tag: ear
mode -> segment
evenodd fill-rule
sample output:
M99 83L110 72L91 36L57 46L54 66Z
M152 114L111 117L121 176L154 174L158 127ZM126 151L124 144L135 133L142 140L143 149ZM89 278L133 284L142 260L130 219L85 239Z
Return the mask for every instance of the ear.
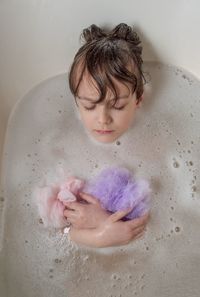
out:
M141 107L144 96L144 93L142 93L142 95L138 98L137 99L137 107L140 108Z

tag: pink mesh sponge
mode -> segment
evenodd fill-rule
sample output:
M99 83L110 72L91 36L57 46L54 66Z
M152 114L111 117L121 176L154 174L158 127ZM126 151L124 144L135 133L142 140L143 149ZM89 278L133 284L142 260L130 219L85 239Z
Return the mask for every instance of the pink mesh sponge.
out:
M82 190L84 183L82 180L77 179L71 176L65 183L57 184L50 184L46 186L42 187L38 187L36 190L36 195L38 208L40 217L41 217L45 227L64 228L67 224L67 219L64 215L65 201L76 201L76 197L79 191Z
M67 218L65 218L63 214L65 207L65 201L75 201L78 196L78 192L81 191L91 194L99 200L103 208L111 212L115 212L119 210L124 210L132 207L132 211L124 219L133 219L141 216L150 210L150 190L149 183L145 180L140 180L136 181L130 171L124 168L107 168L100 173L97 177L86 183L82 180L72 177L68 179L65 183L49 185L44 187L38 188L37 194L37 198L39 213L46 227L50 227L61 228L67 226Z

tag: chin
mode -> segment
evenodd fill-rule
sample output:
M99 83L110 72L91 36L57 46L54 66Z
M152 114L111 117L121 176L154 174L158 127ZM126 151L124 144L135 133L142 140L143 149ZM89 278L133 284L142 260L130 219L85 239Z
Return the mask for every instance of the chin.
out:
M97 142L102 143L112 143L117 140L120 136L121 135L104 135L100 136L96 135L92 135L92 136Z

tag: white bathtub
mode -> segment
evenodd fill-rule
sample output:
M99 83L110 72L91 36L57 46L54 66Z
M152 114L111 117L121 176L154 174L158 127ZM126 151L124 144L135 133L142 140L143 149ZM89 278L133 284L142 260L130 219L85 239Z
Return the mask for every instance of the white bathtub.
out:
M87 296L186 296L195 297L199 296L200 287L199 283L200 261L198 227L200 214L199 209L199 127L198 113L199 109L199 84L196 78L200 77L200 42L198 37L200 33L199 5L198 1L170 1L165 3L160 1L124 1L113 6L112 1L86 1L82 3L67 1L37 1L30 3L20 0L16 2L9 0L0 3L0 69L0 161L2 166L0 198L0 293L2 297L68 296L72 297ZM39 156L35 156L33 162L40 160L40 164L32 168L26 156L35 154L33 141L34 135L39 136L42 128L42 145L47 146L48 141L58 140L58 130L51 133L42 121L39 104L50 104L46 111L53 116L54 110L58 109L54 119L59 127L68 123L63 114L60 119L60 108L66 112L66 98L72 100L67 87L66 74L56 75L66 72L77 48L79 35L82 29L92 23L107 25L114 25L122 22L135 25L142 38L144 47L144 60L157 61L175 66L171 68L154 63L146 63L146 69L152 73L153 88L147 85L146 98L152 98L151 104L146 101L136 122L136 132L143 117L149 114L145 121L146 125L152 124L151 135L142 130L146 139L156 137L152 130L160 123L148 121L151 115L156 115L153 110L163 112L163 122L159 129L167 136L161 135L163 146L156 139L150 143L151 150L134 134L137 143L134 147L139 154L132 164L137 170L137 174L151 179L155 196L153 202L152 218L145 238L126 247L113 249L93 250L74 246L59 234L52 232L48 233L38 222L37 211L31 199L32 186L39 182L43 168L47 169L57 162L49 163L53 153L46 157L42 149ZM88 175L95 172L97 161L95 155L101 156L101 150L108 155L99 166L107 164L115 164L117 151L119 165L129 165L130 154L125 158L123 153L132 149L124 137L121 146L97 147L93 148L85 139L81 139L84 152L91 149L91 157L85 157L89 168ZM159 96L176 98L174 105L164 105L158 100ZM59 161L66 157L66 144L63 139L59 144L59 149L64 148L64 154L60 150ZM36 110L40 115L33 129L29 120L33 120ZM155 155L162 161L160 167L153 166ZM25 96L29 90L49 77L54 77L43 83ZM15 199L19 197L21 192L24 195L18 206ZM166 185L170 184L171 200L168 194ZM166 184L162 185L162 177L168 178ZM196 190L192 193L193 181L194 179ZM187 97L194 101L190 105L187 101ZM18 131L23 131L27 141L22 136ZM13 109L12 115L7 128L8 119ZM182 102L183 97L185 105L178 109ZM77 164L70 164L75 170ZM189 183L180 182L181 178ZM62 136L66 132L63 127ZM52 103L55 95L56 101ZM81 168L78 174L82 174Z

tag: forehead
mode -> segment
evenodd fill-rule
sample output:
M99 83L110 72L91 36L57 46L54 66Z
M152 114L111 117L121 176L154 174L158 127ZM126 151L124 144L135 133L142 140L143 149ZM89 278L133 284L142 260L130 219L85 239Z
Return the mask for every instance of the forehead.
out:
M99 90L97 84L93 78L86 72L83 76L78 89L77 96L80 98L90 98L96 100L98 99L100 95ZM126 82L126 84L119 81L114 78L112 78L114 84L118 94L119 94L120 97L128 97L130 93L131 89L128 85ZM114 95L112 91L108 86L107 89L107 94L106 92L107 97L112 98L114 98Z

